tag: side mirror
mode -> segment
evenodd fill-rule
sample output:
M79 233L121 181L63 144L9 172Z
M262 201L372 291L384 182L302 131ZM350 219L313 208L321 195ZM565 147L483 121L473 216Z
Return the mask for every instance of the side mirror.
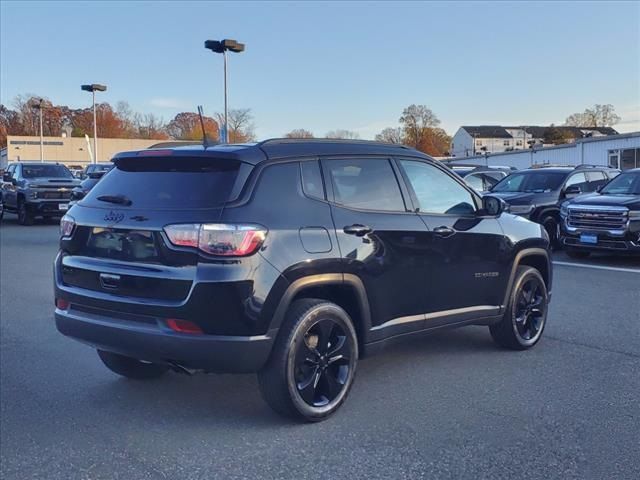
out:
M2 178L4 182L9 182L9 184L12 180L12 177L10 173L4 173Z
M498 216L504 212L508 210L508 206L505 201L500 198L488 195L482 197L483 209L485 214L492 216Z
M582 192L581 188L577 185L573 185L566 187L566 188L564 192L566 198L572 198L576 196L581 194Z

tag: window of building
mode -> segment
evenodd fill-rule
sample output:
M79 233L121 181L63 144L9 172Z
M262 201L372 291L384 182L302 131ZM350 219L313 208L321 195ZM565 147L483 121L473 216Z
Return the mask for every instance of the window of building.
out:
M349 207L360 209L386 211L406 211L399 185L394 172L389 161L385 159L350 159L348 160L327 160L326 165L333 188L336 203Z
M521 140L516 140L516 146L523 146L523 141Z
M510 141L508 140L504 140L503 145L506 146L510 146Z

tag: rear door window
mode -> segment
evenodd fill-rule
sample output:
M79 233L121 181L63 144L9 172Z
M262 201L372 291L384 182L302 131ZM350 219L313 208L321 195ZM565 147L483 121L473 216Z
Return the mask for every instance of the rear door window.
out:
M333 189L335 202L344 206L358 209L384 211L406 211L400 188L394 171L388 159L336 159L326 160L326 166Z
M194 209L218 207L231 200L230 196L236 182L241 163L235 160L203 158L165 157L160 158L144 157L145 158L121 159L116 161L117 166L105 175L89 193L83 203L91 206L108 207L111 203L104 198L114 198L123 200L118 207L129 206L133 208L164 209Z

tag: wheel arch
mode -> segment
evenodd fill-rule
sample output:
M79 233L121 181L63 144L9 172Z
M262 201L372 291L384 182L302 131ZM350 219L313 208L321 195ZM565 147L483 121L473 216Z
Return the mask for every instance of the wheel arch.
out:
M316 298L326 300L336 304L345 310L353 320L360 347L368 341L368 336L371 325L371 317L369 304L365 288L361 280L356 275L339 273L333 274L328 273L308 276L298 279L291 283L283 295L276 309L271 323L270 330L279 329L291 304L298 299L309 298Z
M517 270L519 266L529 266L537 269L542 276L550 297L551 294L553 273L551 261L548 250L541 248L527 248L518 252L515 257L511 270L510 276L503 304L505 309L509 302L509 296L514 285Z

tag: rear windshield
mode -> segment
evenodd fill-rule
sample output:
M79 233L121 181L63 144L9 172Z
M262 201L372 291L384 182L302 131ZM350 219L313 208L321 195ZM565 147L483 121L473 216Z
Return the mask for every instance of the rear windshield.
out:
M70 171L64 165L23 165L22 170L22 174L24 178L36 178L40 177L53 178L74 178Z
M118 207L128 206L132 208L171 209L209 208L219 206L228 201L238 175L240 162L233 160L223 159L172 157L157 158L151 157L130 159L121 159L116 162L116 167L106 174L89 193L83 203L84 205L107 207L111 206Z

